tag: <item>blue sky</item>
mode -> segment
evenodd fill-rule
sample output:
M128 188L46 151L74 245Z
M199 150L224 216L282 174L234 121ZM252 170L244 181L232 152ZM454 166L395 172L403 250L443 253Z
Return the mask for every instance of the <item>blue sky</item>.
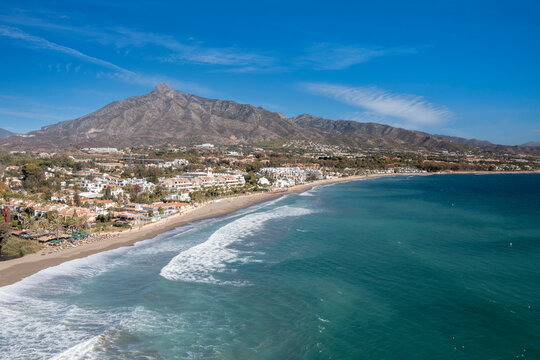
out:
M0 5L0 127L17 132L31 131L49 124L82 116L116 100L148 92L161 82L167 82L173 88L211 98L229 99L258 106L290 116L305 113L331 118L376 122L435 133L483 139L505 144L518 144L528 141L540 141L540 2L536 1L268 1L88 1L30 1L3 1Z

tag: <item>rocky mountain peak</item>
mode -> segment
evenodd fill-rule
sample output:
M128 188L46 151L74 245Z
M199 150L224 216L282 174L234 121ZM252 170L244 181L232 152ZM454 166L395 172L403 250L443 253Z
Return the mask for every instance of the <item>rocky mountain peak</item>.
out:
M165 83L160 83L159 86L158 84L154 90L154 92L159 93L166 93L173 90Z
M296 121L311 121L319 119L324 119L321 117L315 116L305 113L298 115L291 118L291 120Z
M175 97L175 92L176 91L171 88L165 83L161 83L156 87L152 93L157 95L161 97L166 97L171 98L171 99Z

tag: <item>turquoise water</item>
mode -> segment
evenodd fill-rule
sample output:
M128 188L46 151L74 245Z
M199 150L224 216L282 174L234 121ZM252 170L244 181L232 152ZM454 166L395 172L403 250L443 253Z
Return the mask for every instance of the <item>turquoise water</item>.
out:
M291 195L226 217L195 223L130 247L75 260L44 271L11 286L0 288L0 357L8 359L452 359L540 359L540 175L457 175L381 178L321 187L299 195Z

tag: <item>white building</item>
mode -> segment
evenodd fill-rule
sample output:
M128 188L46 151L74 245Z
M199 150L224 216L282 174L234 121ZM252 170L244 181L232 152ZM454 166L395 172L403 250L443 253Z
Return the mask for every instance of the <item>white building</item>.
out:
M122 153L117 148L105 147L103 148L83 148L82 151L84 151L90 154L94 154L94 153L98 154L115 153Z
M258 185L263 186L269 186L271 185L270 181L266 178L265 177L261 177L258 181Z
M223 174L201 173L193 173L191 174L184 174L183 177L179 177L167 179L163 179L160 184L168 189L168 190L181 193L186 192L192 192L204 188L209 188L213 187L222 188L226 188L241 187L245 185L245 180L242 174ZM198 176L192 176L194 175L200 175Z

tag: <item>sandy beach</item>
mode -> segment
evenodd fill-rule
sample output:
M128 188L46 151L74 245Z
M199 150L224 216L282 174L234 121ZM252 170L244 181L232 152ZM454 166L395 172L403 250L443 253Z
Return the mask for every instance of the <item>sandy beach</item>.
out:
M208 202L184 214L176 214L158 222L149 224L139 229L129 230L117 233L109 239L97 242L71 247L45 255L40 252L32 254L20 258L0 262L0 287L12 284L49 267L55 266L67 261L88 256L97 253L131 245L139 241L150 239L162 233L191 222L221 216L261 202L288 194L306 191L314 187L334 183L361 180L379 177L414 175L435 175L435 173L416 173L410 174L405 173L401 174L381 174L363 175L318 181L311 183L292 187L279 192L268 192L251 194ZM449 174L471 174L468 172L446 173ZM474 172L479 173L494 174L494 172Z

